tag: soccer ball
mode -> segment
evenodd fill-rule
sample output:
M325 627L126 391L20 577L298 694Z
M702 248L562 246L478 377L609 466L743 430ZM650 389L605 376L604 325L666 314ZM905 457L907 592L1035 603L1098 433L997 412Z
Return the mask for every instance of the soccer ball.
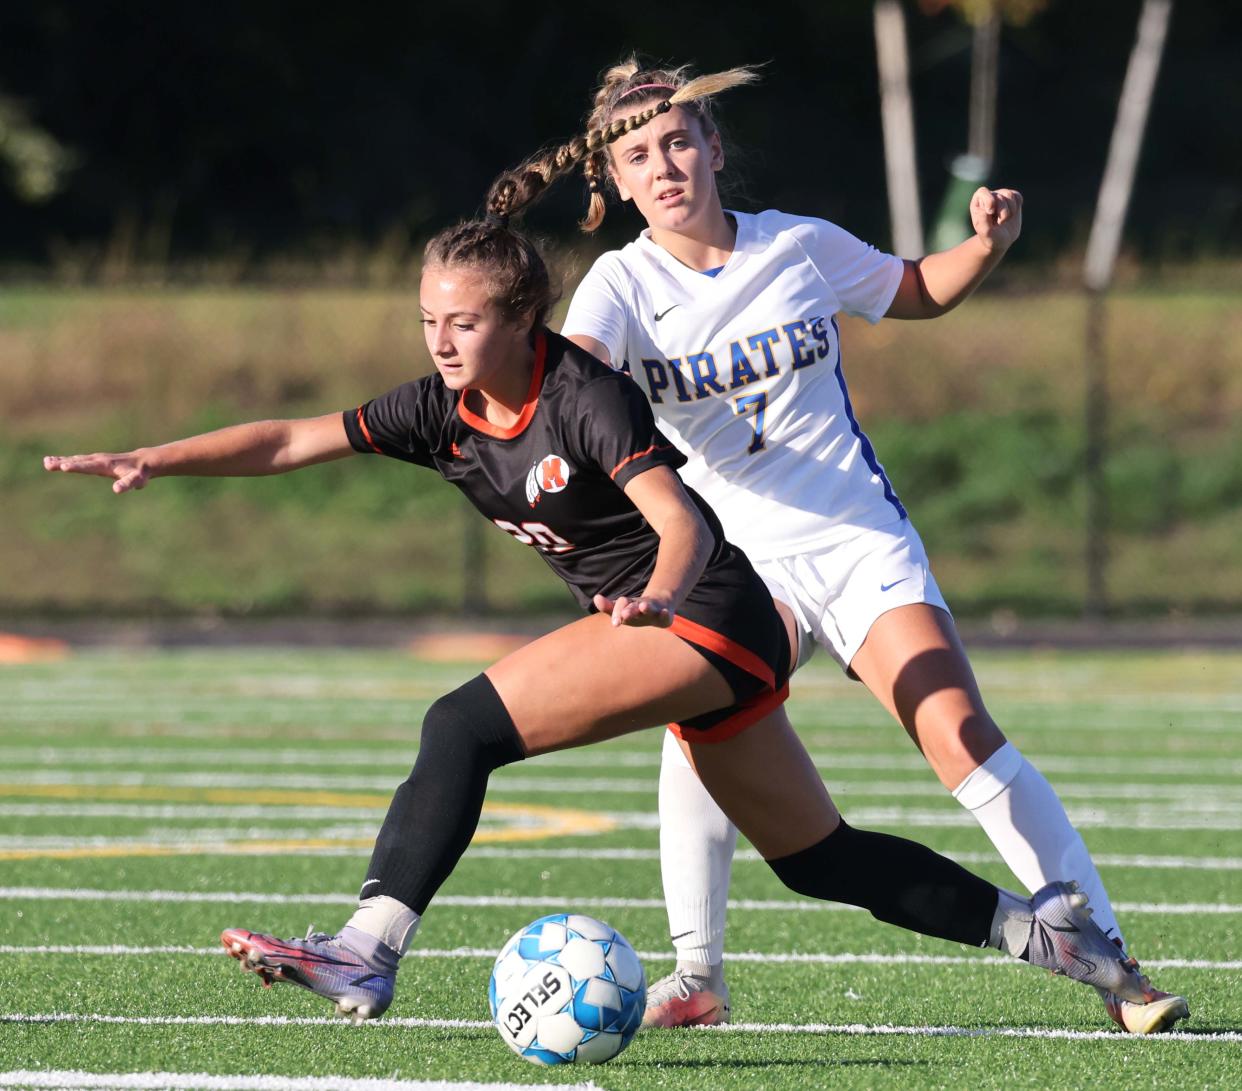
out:
M601 1063L611 1059L627 1046L640 1025L645 1005L646 986L643 968L631 945L607 924L583 915L561 913L540 918L514 934L499 953L489 983L489 1003L493 1019L505 1043L527 1061L547 1065L582 1062Z

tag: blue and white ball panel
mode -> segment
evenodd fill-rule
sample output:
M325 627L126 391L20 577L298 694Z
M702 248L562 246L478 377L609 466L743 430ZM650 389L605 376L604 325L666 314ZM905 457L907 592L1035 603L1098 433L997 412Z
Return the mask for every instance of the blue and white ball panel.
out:
M489 985L489 1006L500 1034L513 1051L531 1062L547 1065L578 1062L601 1063L616 1055L628 1044L640 1025L645 1001L645 976L640 962L626 940L603 922L578 914L555 914L537 920L514 935L499 953Z
M582 1063L603 1063L613 1058L627 1045L632 1035L623 1036L616 1033L598 1032L583 1041L576 1051L575 1061Z
M586 1032L570 1011L562 1011L540 1019L538 1027L539 1044L543 1049L562 1054L571 1053L581 1044Z
M489 1001L492 1018L496 1019L499 997L510 994L513 990L513 985L522 978L532 964L518 954L515 943L511 943L502 952L495 965L489 985Z
M621 989L631 991L641 991L645 996L645 974L641 963L633 949L620 935L616 933L616 941L610 944L605 960L608 976L619 985Z
M564 947L568 937L566 927L562 918L545 918L533 924L521 934L518 944L518 950L523 957L530 960L542 959L558 952Z
M564 968L546 963L535 963L529 967L526 973L502 994L498 991L495 1021L502 1037L515 1051L519 1052L534 1044L537 1031L547 1017L564 1011L572 1003L573 989L569 973Z
M576 990L573 1005L574 1016L583 1027L594 1030L612 1029L624 1015L621 992L615 983L598 978L590 978Z
M610 926L594 918L576 914L570 914L565 919L566 926L572 931L583 938L600 942L612 942L617 934Z
M598 977L606 971L606 957L604 949L599 943L579 936L575 936L568 940L556 955L556 961L570 972L573 977L579 980Z

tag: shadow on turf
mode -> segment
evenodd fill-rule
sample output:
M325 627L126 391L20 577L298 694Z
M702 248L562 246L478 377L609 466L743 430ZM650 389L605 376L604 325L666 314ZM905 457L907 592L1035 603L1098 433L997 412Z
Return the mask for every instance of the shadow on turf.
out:
M821 1058L798 1060L742 1060L738 1059L718 1060L697 1059L675 1060L633 1060L623 1063L624 1067L705 1069L712 1068L799 1068L831 1066L844 1067L899 1067L927 1066L933 1062L921 1060L882 1058L862 1059L825 1059Z

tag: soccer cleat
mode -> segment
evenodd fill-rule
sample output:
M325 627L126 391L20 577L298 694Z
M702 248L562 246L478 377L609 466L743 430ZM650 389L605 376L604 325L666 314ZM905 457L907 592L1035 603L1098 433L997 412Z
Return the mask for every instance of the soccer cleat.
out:
M642 1023L643 1028L670 1028L727 1024L730 1020L729 990L722 980L719 990L710 989L707 979L676 968L673 973L657 981L648 988L646 1006Z
M396 972L395 956L392 968L379 965L345 946L340 937L308 930L306 938L282 940L270 935L233 928L222 932L221 941L228 954L239 960L243 969L255 972L267 988L275 981L291 982L335 1002L337 1014L359 1022L381 1016L392 1002Z
M1101 996L1110 1017L1123 1029L1133 1034L1142 1035L1158 1034L1170 1029L1180 1020L1190 1016L1188 1004L1183 997L1154 990L1150 993L1151 998L1148 1002L1140 1004L1125 1000L1113 993L1101 989Z
M1031 964L1091 985L1136 1005L1148 1005L1156 993L1139 970L1135 960L1126 958L1119 949L1091 919L1086 897L1073 882L1053 882L1038 890L1031 900L1033 916L1026 958Z
M1189 1017L1189 1008L1185 998L1153 989L1147 1002L1143 1004L1133 1003L1101 988L1100 994L1109 1015L1121 1028L1133 1034L1142 1035L1157 1034L1169 1029L1180 1020ZM1120 939L1114 937L1112 941L1118 949L1123 950Z

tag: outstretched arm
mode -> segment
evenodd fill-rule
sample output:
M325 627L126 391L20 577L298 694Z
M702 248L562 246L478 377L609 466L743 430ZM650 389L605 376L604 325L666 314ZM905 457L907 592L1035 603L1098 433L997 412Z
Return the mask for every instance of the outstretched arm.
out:
M44 457L44 469L54 472L80 473L113 478L112 490L118 494L142 488L154 477L179 475L202 476L254 476L281 473L355 453L348 439L340 412L313 418L262 421L238 425L149 448L139 448L128 452Z
M623 490L660 538L655 564L647 586L638 598L622 596L613 601L596 594L594 604L600 612L611 614L613 624L670 626L682 601L701 576L711 556L712 536L706 522L691 500L675 471L667 466L657 466L632 478Z
M952 309L969 296L999 262L1020 233L1022 221L1022 195L1015 190L980 187L971 198L970 213L975 235L957 246L915 261L906 260L901 282L885 317L903 319L920 319L937 317Z

